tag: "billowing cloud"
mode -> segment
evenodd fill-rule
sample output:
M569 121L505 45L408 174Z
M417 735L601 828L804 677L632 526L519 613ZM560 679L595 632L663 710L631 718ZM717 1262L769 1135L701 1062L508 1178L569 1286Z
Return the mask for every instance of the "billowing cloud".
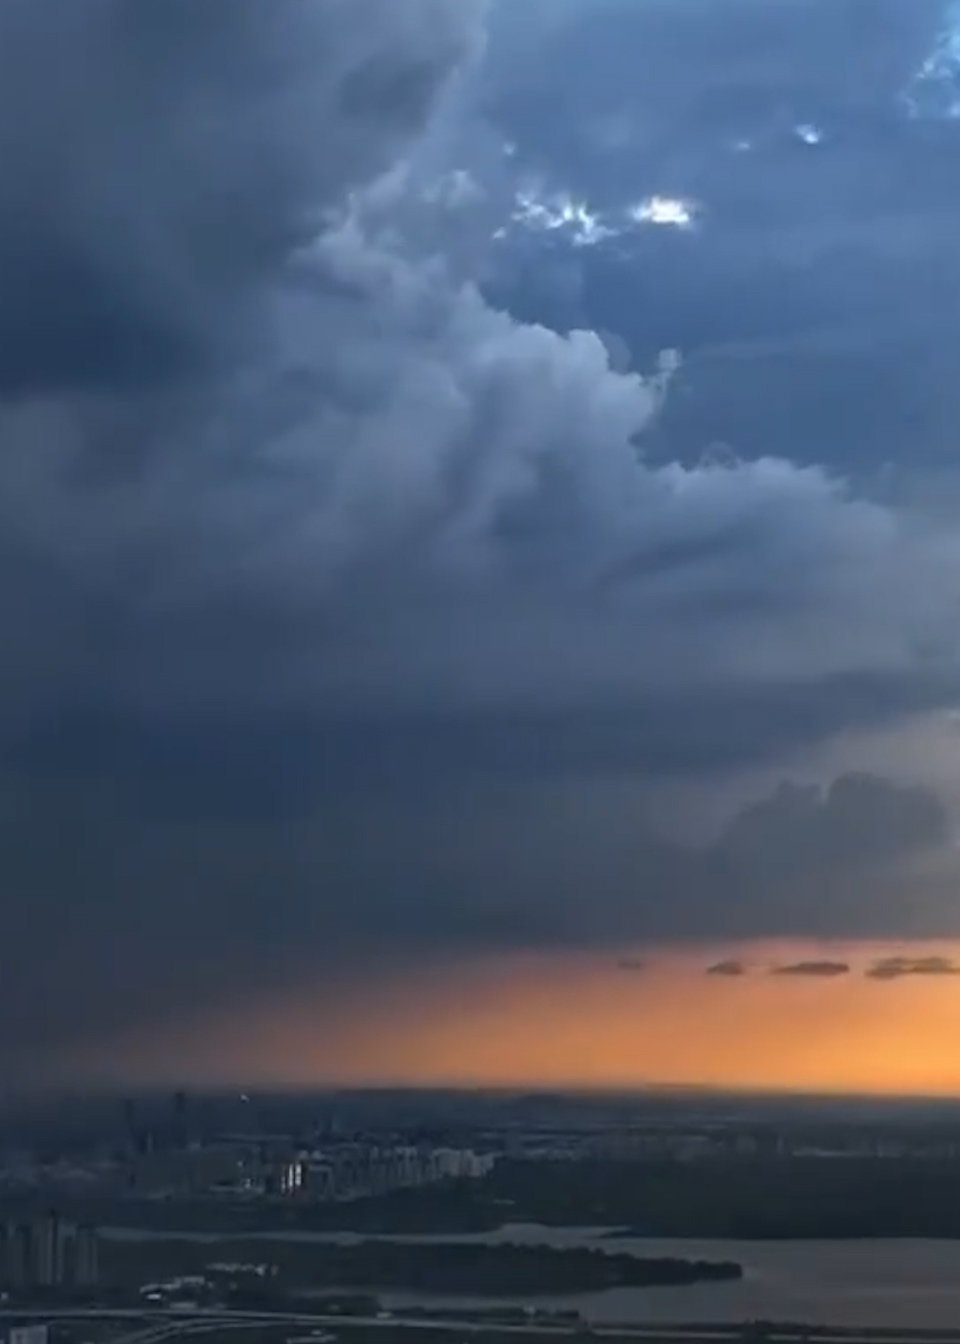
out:
M0 389L10 395L70 390L108 391L188 373L233 331L238 318L264 318L246 306L264 297L260 288L316 230L320 211L389 163L392 151L423 124L438 88L476 31L477 4L418 0L401 8L373 0L313 4L308 0L213 0L199 7L188 0L51 0L40 9L24 0L3 0L0 10L0 151L4 168L0 199L0 280L7 298L0 324ZM44 99L36 101L37 79L43 83Z
M866 973L869 979L886 981L915 976L960 976L960 966L948 958L936 955L917 957L906 955L898 955L880 959L874 962Z
M705 747L719 761L781 749L794 736L827 731L853 713L894 713L941 696L953 651L947 633L960 576L952 533L852 495L827 472L769 460L692 468L645 465L640 444L659 404L657 386L611 371L603 342L586 332L564 338L497 313L438 259L416 255L388 228L390 192L363 190L428 116L435 94L479 33L477 8L431 0L408 6L251 1L203 11L177 3L164 12L162 57L138 80L149 7L81 4L70 11L75 40L47 52L54 26L8 0L6 59L26 71L54 63L70 152L13 78L4 93L21 152L11 156L6 190L25 196L31 254L0 245L17 274L83 272L90 281L30 294L37 329L62 342L79 324L76 359L17 340L5 378L21 394L2 415L8 679L89 700L125 699L189 712L285 701L314 718L356 723L356 756L403 753L414 739L450 761L497 749L500 767L539 759L577 766L684 756L683 723L703 704L714 726L691 736L707 744L736 717L736 738ZM144 360L167 390L131 391L124 368L83 372L82 360L135 353L139 333L163 332L171 350L217 352L225 328L245 345L230 371L177 379L161 358ZM98 333L88 291L119 330ZM144 186L130 163L167 164Z
M34 215L47 209L77 266L100 274L87 254L88 214L103 219L90 244L105 274L97 296L119 285L146 314L143 330L192 331L209 310L217 333L228 323L219 296L258 304L249 337L258 347L233 373L156 396L109 396L109 371L70 394L60 357L38 354L29 378L7 366L11 386L51 393L7 405L1 471L7 549L9 626L29 590L30 630L11 631L9 667L25 647L24 680L36 681L59 621L81 626L59 645L63 673L109 695L206 707L282 697L313 712L421 715L470 753L470 714L500 715L516 752L528 735L565 738L571 756L604 754L605 736L641 760L671 698L681 721L697 698L736 699L747 754L790 731L777 699L795 700L813 731L848 713L847 682L871 683L861 702L922 703L938 693L958 570L953 537L851 495L827 473L773 461L698 468L644 466L637 440L656 414L656 388L610 369L602 341L586 332L565 338L496 313L437 261L417 259L384 232L382 196L371 219L350 187L388 165L401 131L421 124L440 81L476 34L475 10L431 0L412 6L280 3L249 2L191 20L194 9L175 4L163 24L168 39L145 87L133 79L142 48L139 9L113 5L71 9L78 37L49 55L77 66L56 81L75 143L58 160L47 122L12 102L22 81L5 90L19 143L37 145L21 177ZM8 4L7 60L29 69L43 63L51 29L22 4ZM66 266L39 223L29 231L36 257L18 271ZM105 164L74 204L72 166L88 159L87 138ZM153 160L171 161L144 192L126 159ZM70 326L35 300L38 326L62 339ZM165 270L150 248L156 220L166 246L179 249ZM126 158L98 133L101 117L115 129ZM221 246L223 200L230 201L229 253ZM180 155L188 115L204 128ZM106 358L111 339L78 341ZM123 305L107 304L110 320L128 322ZM113 344L129 355L137 341L126 334Z
M947 818L936 796L922 789L895 786L867 775L846 775L835 780L827 791L786 781L773 794L744 810L731 824L720 842L725 854L770 875L848 866L880 866L900 855L942 844L947 840Z

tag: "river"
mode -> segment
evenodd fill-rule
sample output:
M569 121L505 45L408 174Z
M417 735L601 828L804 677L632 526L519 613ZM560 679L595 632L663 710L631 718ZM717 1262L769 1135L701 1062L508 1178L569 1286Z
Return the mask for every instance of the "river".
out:
M724 1322L764 1319L844 1326L960 1328L960 1241L906 1240L744 1242L720 1240L605 1238L602 1230L514 1225L492 1235L453 1237L405 1237L409 1241L510 1241L566 1246L589 1246L646 1256L739 1261L746 1271L742 1280L679 1287L627 1288L558 1298L504 1299L514 1305L521 1301L540 1306L578 1309L588 1321L641 1323ZM384 1291L379 1294L385 1307L397 1309L413 1305L451 1308L493 1305L491 1298L456 1298ZM352 1240L357 1238L305 1233L275 1233L257 1239ZM112 1235L139 1236L129 1231Z

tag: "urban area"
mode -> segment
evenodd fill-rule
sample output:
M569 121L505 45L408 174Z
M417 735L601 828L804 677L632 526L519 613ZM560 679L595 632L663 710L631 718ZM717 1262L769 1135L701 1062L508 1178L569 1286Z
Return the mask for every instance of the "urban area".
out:
M148 1344L195 1333L214 1344L245 1340L403 1344L505 1344L518 1333L534 1333L546 1344L575 1335L622 1339L813 1338L830 1323L792 1316L737 1316L732 1307L705 1328L703 1302L726 1302L753 1273L731 1249L748 1243L843 1242L870 1237L960 1239L960 1113L948 1108L880 1109L665 1095L634 1098L477 1094L340 1094L311 1098L189 1095L63 1105L41 1121L35 1114L6 1128L0 1150L0 1320L8 1344Z

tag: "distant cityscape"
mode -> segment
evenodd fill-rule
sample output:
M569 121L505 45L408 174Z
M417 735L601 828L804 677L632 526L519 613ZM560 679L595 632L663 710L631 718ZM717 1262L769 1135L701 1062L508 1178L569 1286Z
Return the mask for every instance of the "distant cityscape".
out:
M91 1334L57 1325L59 1311L149 1320L174 1312L201 1327L205 1313L295 1314L316 1309L320 1333L341 1316L362 1329L392 1318L389 1293L419 1294L413 1324L451 1310L441 1303L462 1295L457 1322L477 1311L506 1328L585 1332L573 1295L607 1291L737 1283L750 1277L739 1254L725 1255L723 1246L822 1239L829 1245L872 1238L960 1238L960 1107L906 1109L693 1095L322 1094L314 1097L190 1095L181 1090L168 1095L75 1105L0 1126L0 1305L14 1318L5 1344L108 1344L109 1329ZM49 1340L17 1333L45 1321L51 1325ZM676 1251L648 1253L650 1239L669 1239ZM715 1239L717 1253L698 1250Z
M34 1200L58 1197L166 1200L201 1198L245 1203L358 1201L400 1190L484 1180L500 1162L581 1162L698 1161L843 1157L900 1160L960 1160L960 1119L898 1122L857 1117L838 1119L766 1116L704 1105L674 1108L668 1115L655 1108L559 1103L544 1096L502 1105L494 1116L483 1111L414 1121L385 1112L375 1116L344 1111L286 1123L276 1116L261 1117L250 1104L237 1103L226 1127L212 1123L206 1107L178 1091L164 1103L124 1101L116 1107L114 1124L83 1142L27 1148L12 1143L0 1150L0 1195ZM8 1228L5 1254L15 1239Z
M130 1099L120 1104L118 1135L92 1143L86 1151L46 1152L12 1149L0 1155L0 1191L67 1191L75 1194L164 1198L203 1196L249 1200L292 1199L319 1201L355 1200L401 1189L453 1181L480 1180L491 1171L503 1146L487 1143L482 1147L412 1138L404 1132L345 1130L335 1121L313 1127L311 1133L266 1132L256 1126L214 1133L196 1125L187 1094L177 1091L161 1114L149 1113Z
M497 1155L464 1147L397 1141L384 1134L340 1134L330 1125L299 1141L292 1134L228 1133L199 1138L192 1130L187 1096L181 1091L173 1096L169 1126L142 1125L134 1102L124 1102L126 1151L115 1165L101 1163L99 1174L110 1182L111 1173L124 1179L130 1188L147 1193L204 1193L242 1197L297 1197L314 1200L349 1200L450 1180L480 1179L492 1169Z

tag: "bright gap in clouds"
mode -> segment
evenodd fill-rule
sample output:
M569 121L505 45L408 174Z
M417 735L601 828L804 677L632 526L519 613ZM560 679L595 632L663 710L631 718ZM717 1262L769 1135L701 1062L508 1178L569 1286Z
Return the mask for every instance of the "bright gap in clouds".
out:
M654 194L639 203L631 212L632 218L638 223L685 228L691 227L694 221L694 208L690 203L680 198Z
M647 196L624 212L605 214L594 211L587 202L565 194L544 197L533 190L523 190L516 195L512 223L535 232L561 232L567 235L575 247L591 247L612 238L620 237L638 226L655 226L687 230L694 226L698 212L694 203L683 198L657 193ZM506 231L501 229L497 236L502 238Z

